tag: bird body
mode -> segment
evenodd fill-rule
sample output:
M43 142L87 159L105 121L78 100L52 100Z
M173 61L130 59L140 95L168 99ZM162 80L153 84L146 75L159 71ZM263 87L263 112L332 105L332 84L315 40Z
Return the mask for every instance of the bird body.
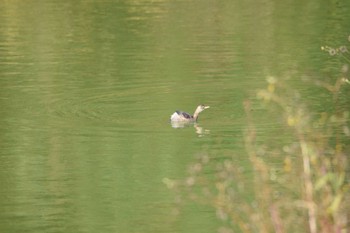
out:
M209 108L209 106L201 105L199 105L196 109L193 115L191 115L188 113L181 111L178 110L173 113L170 118L171 122L196 122L198 119L199 113L203 111L208 108Z

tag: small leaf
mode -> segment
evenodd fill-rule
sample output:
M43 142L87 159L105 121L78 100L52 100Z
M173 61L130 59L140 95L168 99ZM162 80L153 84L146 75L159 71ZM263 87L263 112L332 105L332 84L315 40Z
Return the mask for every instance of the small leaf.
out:
M334 177L334 174L332 173L328 173L319 179L317 181L315 185L315 190L317 191L324 187L327 183L327 182L331 181Z
M343 193L338 193L332 202L332 203L328 209L327 210L328 213L333 214L337 211L341 202L343 198Z

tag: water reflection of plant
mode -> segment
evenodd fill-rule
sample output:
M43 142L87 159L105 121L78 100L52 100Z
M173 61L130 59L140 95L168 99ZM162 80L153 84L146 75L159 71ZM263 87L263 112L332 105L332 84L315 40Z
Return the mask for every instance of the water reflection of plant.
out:
M350 135L349 120L349 110L339 106L335 106L331 112L313 113L301 102L300 93L290 90L275 78L269 77L267 87L257 93L258 98L268 106L278 107L285 128L292 136L289 142L281 146L262 145L257 139L257 133L254 123L254 118L251 113L251 101L244 102L244 107L247 115L248 125L244 134L246 151L253 169L252 196L246 197L247 190L244 186L247 181L240 169L230 158L216 164L215 174L216 178L210 181L206 173L213 165L209 155L201 155L196 163L191 166L188 178L182 181L164 180L168 187L182 193L187 190L191 199L209 204L215 208L218 218L224 221L225 227L220 229L220 233L242 232L350 232L350 202L348 176L349 139ZM339 104L339 97L344 85L348 86L349 82L343 70L341 75L334 84L323 83L319 82L315 85L322 86L333 95L334 106ZM283 164L280 168L275 164Z

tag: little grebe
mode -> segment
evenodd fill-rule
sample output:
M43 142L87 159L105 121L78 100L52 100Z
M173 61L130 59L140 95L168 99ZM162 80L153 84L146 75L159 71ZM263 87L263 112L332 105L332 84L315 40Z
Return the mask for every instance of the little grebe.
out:
M171 115L170 120L173 122L196 122L198 119L199 113L210 107L211 106L199 105L196 109L193 115L193 116L185 112L177 110Z

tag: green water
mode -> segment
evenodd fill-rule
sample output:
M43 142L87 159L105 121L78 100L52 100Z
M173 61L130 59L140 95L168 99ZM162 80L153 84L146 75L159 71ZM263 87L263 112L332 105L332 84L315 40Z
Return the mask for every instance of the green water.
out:
M219 224L214 212L209 207L188 203L179 214L174 214L175 196L162 181L165 177L175 179L185 177L188 166L199 152L223 156L242 155L242 131L245 127L245 116L241 102L248 98L253 99L256 88L265 88L267 76L286 77L312 101L320 95L300 81L303 74L319 79L335 73L338 63L319 48L323 45L346 45L350 23L349 2L312 1L299 3L272 1L173 1L168 0L90 1L10 1L0 0L0 210L0 232L185 232L216 232ZM176 129L169 124L169 117L177 109L193 112L196 106L202 103L212 106L200 115L199 126ZM275 124L262 116L261 124L257 126L260 131L273 129ZM233 158L244 167L248 162L244 155ZM329 108L325 99L322 104L314 105L314 109Z

